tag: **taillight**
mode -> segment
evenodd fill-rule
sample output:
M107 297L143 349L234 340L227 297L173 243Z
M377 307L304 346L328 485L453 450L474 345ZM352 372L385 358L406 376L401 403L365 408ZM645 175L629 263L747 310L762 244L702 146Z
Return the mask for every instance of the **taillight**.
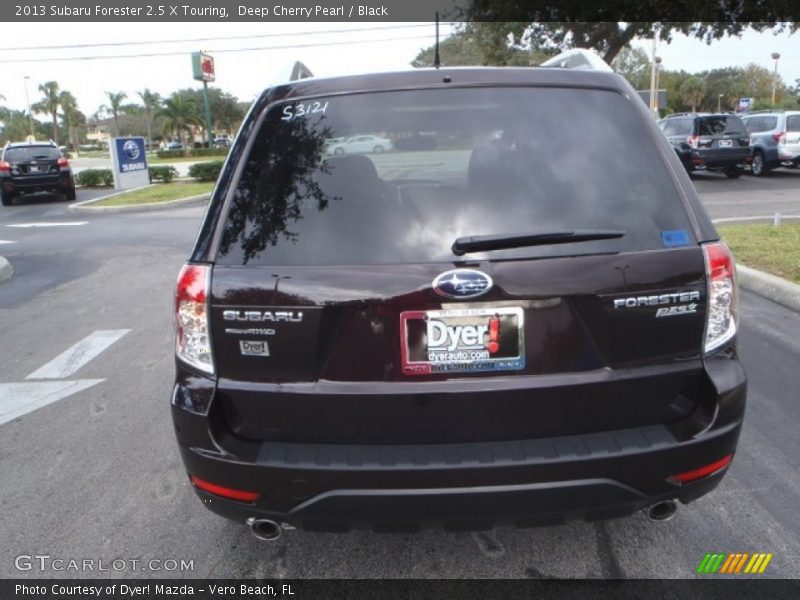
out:
M731 252L723 242L716 242L703 245L708 289L708 299L704 343L704 349L707 354L716 349L733 338L737 332L738 309L738 290L736 282L734 261Z
M785 132L776 132L771 135L776 143L779 143L783 141L785 142Z
M251 503L258 499L260 493L239 490L222 486L206 481L191 474L190 479L195 487L218 496L243 502Z
M175 300L176 328L176 355L183 361L209 374L213 374L214 370L210 343L207 299L210 280L210 267L203 265L185 265L179 274Z
M0 172L10 172L11 170L11 164L5 161L0 161Z
M68 167L69 163L67 159L63 157L59 157L61 158L58 158L57 163L58 167Z
M732 461L733 455L731 454L719 460L694 470L674 475L667 480L676 485L680 485L710 476L719 472L727 467Z
M699 136L695 135L694 135L687 137L687 142L689 146L696 149L699 145Z

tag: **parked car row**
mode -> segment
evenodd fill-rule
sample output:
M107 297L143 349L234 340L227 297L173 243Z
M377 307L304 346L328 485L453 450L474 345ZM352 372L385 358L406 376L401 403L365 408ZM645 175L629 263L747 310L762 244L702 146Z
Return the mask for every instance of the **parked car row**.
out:
M763 176L772 169L780 167L797 168L800 163L800 111L760 111L743 117L729 113L680 113L672 114L659 121L659 125L688 172L698 170L719 171L731 178L738 178L746 165L753 176Z

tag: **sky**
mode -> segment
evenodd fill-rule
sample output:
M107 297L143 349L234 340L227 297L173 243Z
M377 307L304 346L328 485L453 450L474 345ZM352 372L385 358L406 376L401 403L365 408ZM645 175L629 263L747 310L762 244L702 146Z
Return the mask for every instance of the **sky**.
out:
M265 87L288 79L293 63L300 59L317 77L405 69L421 49L433 45L434 24L414 23L154 23L76 23L20 23L0 29L0 92L6 99L0 103L15 109L26 109L25 88L26 82L31 103L40 99L39 84L51 80L58 81L62 90L69 90L76 96L79 108L89 116L107 101L104 91L125 91L131 101L139 101L137 93L145 88L166 95L179 88L202 86L192 78L190 53L200 49L214 55L217 77L214 85L244 101L252 101ZM789 85L800 79L800 35L760 33L749 30L740 38L728 38L708 44L677 35L671 44L660 44L657 52L665 69L693 72L727 66L743 66L752 62L772 69L771 52L780 52L779 73ZM31 46L65 46L107 43L118 45L74 48L31 49ZM80 56L136 55L130 58L80 59ZM452 31L450 24L442 24L441 31L443 37ZM636 41L638 45L650 52L651 43ZM169 56L136 56L154 53L174 53ZM198 38L222 38L202 41L182 41ZM224 52L233 49L248 49L244 51ZM31 59L46 59L27 63Z

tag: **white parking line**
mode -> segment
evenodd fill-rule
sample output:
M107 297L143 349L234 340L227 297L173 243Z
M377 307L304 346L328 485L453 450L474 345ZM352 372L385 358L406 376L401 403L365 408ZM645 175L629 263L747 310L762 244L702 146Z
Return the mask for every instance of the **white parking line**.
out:
M17 242L16 241L0 240L0 245L8 244L12 244Z
M119 330L97 330L64 352L29 375L25 379L59 379L68 377L106 349L130 331L130 329L123 329Z
M30 223L8 224L5 226L16 228L29 228L48 227L71 226L78 226L85 225L89 223L88 221L78 221L76 222L38 222Z
M104 381L104 379L89 379L87 380L7 383L0 383L0 425L8 422L16 418L45 406Z

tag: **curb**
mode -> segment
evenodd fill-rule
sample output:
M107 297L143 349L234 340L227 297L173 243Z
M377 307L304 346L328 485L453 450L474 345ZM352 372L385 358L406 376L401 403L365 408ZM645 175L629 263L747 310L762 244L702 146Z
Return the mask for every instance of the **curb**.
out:
M212 194L208 193L163 202L102 207L92 206L92 204L111 197L116 196L124 192L120 192L99 198L68 205L68 209L74 211L80 211L96 213L115 213L140 212L164 210L184 206L195 204L204 204Z
M800 285L794 283L779 277L739 264L736 269L740 286L794 311L800 312Z
M12 266L6 258L0 256L0 283L9 279L13 276L14 270Z

